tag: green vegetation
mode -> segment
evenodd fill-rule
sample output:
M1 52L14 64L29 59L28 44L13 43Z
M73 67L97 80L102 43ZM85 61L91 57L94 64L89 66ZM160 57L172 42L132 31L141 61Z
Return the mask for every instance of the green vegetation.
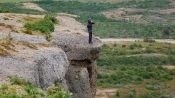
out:
M142 38L147 38L151 37L156 38L174 38L175 36L175 32L174 15L172 14L168 15L159 13L158 11L159 9L163 9L174 8L171 4L171 0L135 0L119 2L108 3L104 2L105 3L98 3L101 1L92 2L91 0L84 2L80 2L78 1L83 1L85 0L73 1L68 1L70 2L64 1L46 1L42 0L44 1L32 1L37 4L47 11L47 13L52 14L53 14L61 12L78 15L81 16L76 19L86 25L87 21L88 18L91 17L95 20L96 24L95 26L94 24L94 34L101 37L112 37L119 38L123 37L123 38L127 37ZM143 18L146 18L147 23L142 22L146 20L142 20L141 19L141 23L133 22L125 20L119 20L109 19L102 15L102 12L114 9L118 9L116 8L130 8L145 9L146 11L142 13L138 12L129 12L125 15L131 16L132 15L143 15L142 19ZM36 11L22 8L16 3L0 3L0 12L10 12L21 13L42 14L46 12L44 12ZM158 20L153 19L149 20L149 16L153 16L158 17L163 19L161 20L167 20L167 22L163 23ZM158 10L155 12L151 11L153 10Z
M54 24L58 23L57 19L51 16L45 15L47 16L43 17L45 18L38 21L31 23L26 23L24 26L25 28L30 30L39 31L42 33L49 33L54 31Z
M0 98L70 98L70 94L67 92L63 90L61 86L57 85L54 87L50 87L45 90L47 91L44 91L32 85L31 83L25 82L26 81L16 76L15 77L11 77L10 79L10 83L6 84L0 84Z
M37 22L36 20L32 22L29 22L25 23L24 28L26 28L22 31L25 33L29 34L33 34L32 30L33 31L38 31L42 33L46 34L46 40L51 41L51 36L52 38L51 33L52 32L54 32L55 27L54 29L54 24L58 24L58 21L55 17L47 15L42 19L37 19ZM29 19L30 21L30 18Z
M15 3L22 2L35 1L39 1L37 0L1 0L0 3L13 3L11 2Z
M42 14L45 12L35 11L37 10L26 9L20 6L19 4L15 3L0 3L0 13L20 13L33 14Z
M169 65L175 65L175 57L174 50L175 46L171 44L154 43L140 42L135 42L131 43L127 43L110 45L104 45L102 49L102 52L99 59L97 60L98 70L97 80L97 84L99 87L108 88L118 88L123 93L116 94L116 96L121 95L126 97L120 97L123 98L161 98L159 97L168 93L164 92L162 91L168 88L167 84L171 81L175 81L175 69L170 69L164 68L164 66ZM152 93L159 93L158 97L155 96L151 97L143 97L147 94L144 93L149 93L147 96L152 96ZM137 86L143 87L142 93L138 90ZM134 91L129 91L130 88L135 89L137 93L133 92ZM174 87L174 83L170 86ZM175 94L174 93L174 92L170 94L169 95ZM130 96L135 96L137 95L137 97L132 97ZM128 87L126 86L131 86L132 87ZM136 86L132 86L133 85L137 85ZM138 97L138 96L142 96L142 97Z
M35 23L26 23L24 26L25 28L33 30L43 32L41 33L53 32L54 30L54 24L49 20L45 20L43 19Z
M95 35L102 37L119 37L117 38L124 37L139 37L137 38L144 37L164 38L166 33L165 33L167 28L171 28L170 32L171 31L168 36L174 36L175 34L175 25L173 24L166 23L166 24L159 23L159 21L152 21L149 23L143 24L145 23L137 23L131 22L124 20L118 20L108 19L104 16L101 13L108 10L119 8L142 8L147 9L147 13L148 12L145 16L149 15L149 10L154 9L158 9L171 8L174 6L170 6L170 1L168 0L147 0L139 1L131 0L133 1L114 3L89 3L85 3L74 1L67 2L61 1L52 1L34 2L36 3L49 12L58 13L58 12L62 12L79 15L80 17L76 19L85 24L86 24L88 18L92 16L96 23L94 30ZM165 18L167 19L172 18L174 17L170 15ZM163 16L158 15L162 18Z

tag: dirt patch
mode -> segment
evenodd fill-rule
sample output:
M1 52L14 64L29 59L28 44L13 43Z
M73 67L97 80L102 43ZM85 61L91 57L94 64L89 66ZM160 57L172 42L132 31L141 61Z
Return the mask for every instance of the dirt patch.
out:
M155 15L154 14L152 15L144 15L144 13L149 13L147 12L156 13L164 14L168 15L171 14L175 14L175 9L158 10L148 10L144 9L128 8L118 8L120 9L115 9L103 12L101 13L105 16L110 19L121 20L126 20L130 22L139 23L150 23L152 22L167 23L168 21L169 20Z
M131 42L139 42L139 41L143 42L143 39L135 38L107 38L105 39L101 39L101 41L105 44L123 44L126 43L124 44ZM175 44L175 40L171 39L152 39L159 43L166 43L171 44Z
M36 10L41 11L46 11L40 7L36 4L32 3L22 3L22 5L24 8Z
M55 28L55 32L61 32L74 34L81 35L79 34L84 35L85 35L85 36L89 34L87 33L86 32L86 27L82 24L78 22L73 18L69 17L66 15L60 15L62 16L57 16L57 18L59 21L59 25L56 25Z
M175 69L175 65L164 65L163 68L164 68L171 69L169 70Z
M163 23L168 22L168 20L160 17L151 15L152 16L147 16L145 20L149 22L155 21L153 22L159 22Z
M97 89L96 96L95 98L110 98L115 95L115 94L117 90L118 89L112 88L108 88L104 89Z
M120 9L116 9L108 11L102 13L103 15L110 19L121 20L126 20L132 22L145 23L146 21L144 19L143 15L139 14L140 15L134 14L136 15L132 14L134 15L128 15L128 13L142 13L147 10L143 9L139 9L131 8L118 8Z
M166 9L164 10L160 10L161 15L162 14L165 14L170 15L171 14L175 14L175 9ZM175 4L175 1L174 2Z
M80 16L72 14L64 13L58 13L59 16L66 16L75 18L80 17Z

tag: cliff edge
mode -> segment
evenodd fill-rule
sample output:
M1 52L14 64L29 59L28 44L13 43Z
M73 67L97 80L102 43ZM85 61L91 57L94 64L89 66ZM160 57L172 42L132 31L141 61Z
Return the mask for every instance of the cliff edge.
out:
M93 44L88 44L88 35L85 31L85 27L74 19L66 16L58 16L57 19L60 20L60 24L55 26L55 32L52 33L52 38L51 42L47 42L45 35L38 35L40 34L34 35L26 34L21 30L22 26L22 22L20 20L26 17L40 18L44 16L36 15L14 14L0 14L1 19L0 20L0 46L0 82L4 81L7 77L12 76L17 76L21 77L39 87L44 89L52 85L56 82L60 82L60 83L64 88L72 93L72 98L95 98L96 86L96 65L95 61L99 55L102 45L101 41L97 38L93 38ZM9 20L5 20L1 17L11 18Z

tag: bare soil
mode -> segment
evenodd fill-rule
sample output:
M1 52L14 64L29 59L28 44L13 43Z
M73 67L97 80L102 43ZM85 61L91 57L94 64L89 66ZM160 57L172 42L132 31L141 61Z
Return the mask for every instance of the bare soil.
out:
M102 42L106 44L121 44L129 42L132 42L143 41L143 39L135 38L108 38L104 39L101 39ZM175 44L175 40L171 39L152 39L159 43L166 43Z
M127 15L127 13L143 12L146 10L144 9L127 8L118 8L120 9L116 9L104 12L102 14L108 18L112 19L121 20L125 20L129 21L133 22L131 21L136 22L140 22L143 21L141 22L145 21L143 19L143 15Z
M156 21L154 22L166 23L170 20L168 19L157 16L151 15L146 15L146 16L140 13L143 13L147 11L146 9L142 9L130 8L118 8L120 9L115 9L103 12L101 13L105 16L110 19L121 20L126 20L130 22L141 23L147 23L152 22ZM160 10L156 9L158 10L150 10L150 12L152 12L168 15L175 14L175 9L168 9ZM132 14L130 15L127 14L129 13L133 13L133 16ZM173 21L172 18L171 21ZM139 13L141 14L136 14Z
M59 21L59 26L58 24L55 28L55 32L63 32L68 33L79 34L77 35L81 34L87 36L88 36L88 33L86 31L86 27L82 24L75 20L75 19L68 16L66 15L68 14L64 15L57 16L57 18Z
M175 65L164 65L163 68L164 68L171 69L169 70L175 69Z
M22 3L22 5L24 8L36 10L41 11L45 11L45 10L41 8L41 7L36 4L32 3Z
M161 15L162 14L165 14L170 15L171 14L175 14L175 8L171 9L160 10Z
M118 89L112 88L107 88L103 89L97 89L96 96L96 98L110 98L115 95L115 94L117 90Z

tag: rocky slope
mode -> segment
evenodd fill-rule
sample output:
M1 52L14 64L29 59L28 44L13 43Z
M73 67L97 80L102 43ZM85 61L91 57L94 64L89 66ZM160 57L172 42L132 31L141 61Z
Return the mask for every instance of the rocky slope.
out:
M84 26L77 22L72 18L64 16L60 16L56 17L60 20L60 24L55 26L56 27L55 32L51 33L53 37L51 42L47 42L44 35L40 34L36 34L32 35L26 34L21 30L23 26L22 20L26 17L38 18L44 17L38 15L4 14L0 14L0 36L1 34L0 41L0 55L1 53L0 60L0 81L5 79L10 76L14 76L16 75L21 77L31 82L35 85L42 88L46 88L53 84L57 81L61 83L65 89L73 93L72 98L94 98L96 90L96 66L95 61L99 54L100 50L102 44L100 40L96 38L93 38L93 44L88 44L88 36L85 32L85 26Z

